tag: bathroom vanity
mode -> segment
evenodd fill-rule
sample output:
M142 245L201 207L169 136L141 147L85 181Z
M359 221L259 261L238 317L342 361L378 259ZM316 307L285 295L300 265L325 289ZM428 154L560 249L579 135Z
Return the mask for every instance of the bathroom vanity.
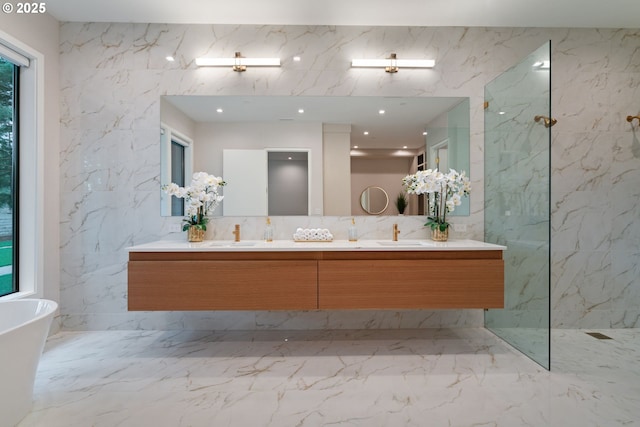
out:
M271 242L251 241L242 242L210 241L199 243L160 241L129 248L128 279L128 306L131 311L238 310L419 309L501 308L504 304L504 266L502 254L506 247L469 240L455 240L447 242L433 242L428 240L372 241L293 242L284 240Z

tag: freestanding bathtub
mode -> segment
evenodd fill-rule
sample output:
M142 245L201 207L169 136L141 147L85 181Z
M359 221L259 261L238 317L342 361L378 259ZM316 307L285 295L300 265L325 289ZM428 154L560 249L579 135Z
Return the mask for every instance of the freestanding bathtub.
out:
M32 403L34 382L37 368L54 314L58 306L54 301L39 299L23 299L0 302L0 427L12 427L19 423L30 410Z

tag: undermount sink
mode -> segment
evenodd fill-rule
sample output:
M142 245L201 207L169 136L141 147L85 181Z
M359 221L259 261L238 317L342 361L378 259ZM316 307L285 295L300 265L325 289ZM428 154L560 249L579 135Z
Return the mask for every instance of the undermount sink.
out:
M251 241L244 242L240 241L242 242L210 242L207 246L214 247L251 247L256 245L256 242L249 242Z
M379 241L377 242L379 245L386 246L423 246L424 244L423 242L417 241Z

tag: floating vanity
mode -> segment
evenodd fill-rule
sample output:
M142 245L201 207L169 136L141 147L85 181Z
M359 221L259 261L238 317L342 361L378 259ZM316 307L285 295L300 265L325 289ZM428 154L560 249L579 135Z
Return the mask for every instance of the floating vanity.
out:
M506 247L469 240L455 240L447 242L433 242L428 240L370 241L295 242L282 240L270 242L254 241L207 241L200 243L158 241L129 248L128 279L128 306L131 311L243 310L417 309L503 308L504 303L504 273L503 252Z

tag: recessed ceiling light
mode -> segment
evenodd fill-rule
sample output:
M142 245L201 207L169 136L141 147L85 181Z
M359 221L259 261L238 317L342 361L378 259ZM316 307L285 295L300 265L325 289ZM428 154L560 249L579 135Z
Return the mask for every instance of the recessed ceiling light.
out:
M170 62L174 62L175 60L176 59L172 56L166 56L166 58L165 59Z
M223 111L223 109L221 108L217 108L216 111L218 113L222 113Z
M300 108L299 110L298 108L298 113L303 114L304 113L304 109Z
M404 149L407 149L409 147L405 145L406 146L401 147Z
M369 132L368 131L364 131L363 134L365 135L369 135Z
M502 115L507 114L503 111L501 111L497 114Z
M288 160L292 160L292 156L291 158L289 155Z
M301 57L299 56L294 56L293 59L293 61L298 62L302 61L301 60Z
M357 149L360 147L357 145L356 145L352 148Z
M385 114L385 110L381 109L378 113L381 115Z
M423 131L422 135L424 136L428 135L428 132L427 131Z

